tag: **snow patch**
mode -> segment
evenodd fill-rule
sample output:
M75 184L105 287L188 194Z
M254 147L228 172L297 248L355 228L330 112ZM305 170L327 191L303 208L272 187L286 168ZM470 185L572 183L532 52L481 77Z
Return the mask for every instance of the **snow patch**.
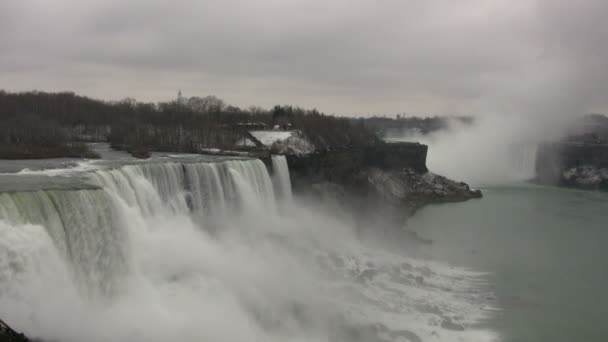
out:
M258 140L267 147L271 147L275 142L285 140L291 137L296 131L276 131L251 131L250 133Z
M251 131L250 133L258 140L267 147L269 147L273 153L295 155L303 155L313 153L315 150L314 146L311 144L301 131L297 130L292 130L290 131Z

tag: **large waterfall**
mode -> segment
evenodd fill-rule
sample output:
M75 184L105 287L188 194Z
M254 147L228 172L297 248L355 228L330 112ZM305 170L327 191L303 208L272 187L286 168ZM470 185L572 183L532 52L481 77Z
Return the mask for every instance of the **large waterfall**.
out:
M461 324L474 324L486 315L481 309L484 293L472 294L478 275L369 248L356 239L349 222L337 218L330 208L324 211L292 197L289 170L284 156L274 156L272 160L272 176L262 161L254 159L203 161L199 159L165 159L146 162L100 163L76 173L55 172L48 182L55 184L36 191L16 191L18 186L0 193L0 317L28 335L64 342L147 341L383 341L375 334L384 334L390 340L420 341L422 337L440 336L450 342L454 336L483 341L487 334L476 330L436 332L437 326L428 322L447 320ZM75 184L58 187L72 179L79 179ZM424 276L426 286L422 287L417 279Z
M69 259L84 290L105 293L113 289L116 277L127 272L129 248L127 243L130 227L144 225L146 217L168 217L172 216L191 217L194 224L203 229L206 222L211 222L211 218L253 209L265 210L273 216L275 209L274 188L265 166L260 160L232 160L219 163L155 163L123 166L119 168L95 171L90 174L91 181L100 188L69 191L54 190L46 191L0 193L0 219L13 225L37 224L43 227L62 255Z

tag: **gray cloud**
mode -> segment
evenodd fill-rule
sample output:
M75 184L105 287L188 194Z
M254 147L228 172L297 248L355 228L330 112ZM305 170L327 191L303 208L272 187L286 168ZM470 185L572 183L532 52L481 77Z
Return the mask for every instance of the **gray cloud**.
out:
M606 41L608 29L601 16L608 8L603 0L568 1L564 0L513 1L509 0L418 1L310 0L211 0L205 1L131 0L50 1L40 0L4 0L0 5L0 52L0 87L13 90L35 89L52 90L67 89L101 98L135 97L145 100L163 100L174 96L179 87L188 95L216 94L229 102L244 106L251 104L267 106L277 103L291 103L341 114L395 113L544 112L604 111L608 106L603 96L608 88L606 78Z

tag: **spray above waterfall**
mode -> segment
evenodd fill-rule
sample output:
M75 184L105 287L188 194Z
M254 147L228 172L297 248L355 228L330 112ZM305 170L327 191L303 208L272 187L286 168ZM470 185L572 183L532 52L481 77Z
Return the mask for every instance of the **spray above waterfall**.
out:
M402 141L418 141L429 146L427 165L430 170L464 181L476 186L502 184L529 180L535 178L535 169L536 151L539 143L545 140L561 134L561 127L554 122L549 123L518 116L496 116L489 115L477 117L473 125L466 125L456 121L451 121L448 129L434 132L427 135L412 134L414 135L391 136L389 140Z

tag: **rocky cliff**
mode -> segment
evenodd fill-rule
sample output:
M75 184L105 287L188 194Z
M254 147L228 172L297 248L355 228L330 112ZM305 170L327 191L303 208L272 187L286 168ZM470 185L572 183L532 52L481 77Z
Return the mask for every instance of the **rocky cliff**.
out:
M431 173L426 166L427 146L417 143L386 143L361 148L298 156L287 156L294 190L301 193L313 193L318 196L331 196L341 198L350 205L362 216L371 219L380 216L385 220L401 223L423 205L434 203L462 201L482 196L479 190L471 190L467 184L454 181L442 176Z
M34 341L29 339L24 335L15 331L9 326L4 321L0 320L0 341L3 342L36 342Z
M564 141L560 142L546 143L540 145L537 153L536 166L537 179L540 183L580 188L583 189L608 191L608 144L592 142Z
M608 191L608 117L598 114L591 114L578 118L571 123L567 136L560 141L543 143L539 147L537 152L536 167L537 181L544 184L558 185L593 190L603 190Z

